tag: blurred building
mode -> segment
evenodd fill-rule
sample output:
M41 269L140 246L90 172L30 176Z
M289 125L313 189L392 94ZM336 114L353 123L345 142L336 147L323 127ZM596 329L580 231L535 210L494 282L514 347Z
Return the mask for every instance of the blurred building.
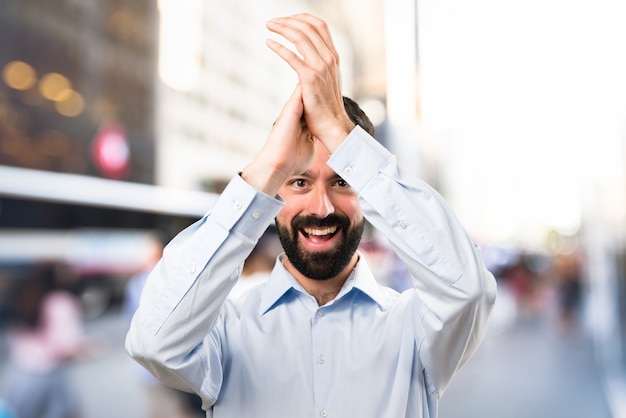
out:
M175 0L160 0L159 7L161 22L159 40L159 51L157 93L157 163L156 177L159 184L178 188L220 191L222 186L253 157L264 141L274 120L296 81L280 61L264 44L269 32L265 28L265 21L284 11L285 1L268 1L260 4L240 1L224 2L191 0L182 7Z
M156 4L149 0L78 1L64 0L49 2L6 0L0 5L0 311L2 306L3 291L12 286L12 279L23 277L29 266L43 259L70 263L84 278L77 290L89 301L88 312L102 311L112 297L113 285L121 286L123 282L111 280L118 275L128 275L137 267L148 232L163 224L159 214L149 209L151 202L129 204L124 202L133 192L123 186L127 184L148 185L154 183L156 70L158 17ZM135 188L137 198L146 197L149 189Z
M2 127L0 133L0 163L4 165L122 179L146 183L153 182L154 148L155 68L157 45L156 37L158 18L155 2L149 0L137 1L81 1L63 0L52 3L27 0L6 0L0 7L0 66L3 75L0 91Z
M0 165L25 169L129 181L149 184L154 182L155 127L155 84L158 16L154 1L77 1L65 0L50 2L7 0L0 3L0 68L2 76L0 83ZM22 200L3 195L1 202L0 224L4 227L46 227L113 226L125 224L123 217L114 220L92 209L87 217L76 211L64 216L64 209L51 206L46 210L38 210L38 199ZM25 190L32 185L17 171L1 181L20 185ZM50 189L68 189L69 185L59 182ZM78 197L84 191L72 190Z
M186 1L184 9L176 0L160 0L159 4L160 20L158 77L157 88L157 149L156 180L158 184L185 189L202 189L219 192L228 180L253 158L264 142L278 113L297 82L294 72L265 45L265 39L273 35L265 28L265 22L274 17L309 11L315 13L327 2L304 0L297 1L271 0L252 2L238 0L226 2L195 0ZM354 93L353 80L356 69L353 63L355 55L351 37L335 9L330 15L330 25L337 24L333 34L341 55L346 94Z

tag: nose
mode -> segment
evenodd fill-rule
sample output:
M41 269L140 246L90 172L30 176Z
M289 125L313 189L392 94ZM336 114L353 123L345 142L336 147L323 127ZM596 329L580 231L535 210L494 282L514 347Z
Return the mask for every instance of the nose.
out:
M308 203L308 210L310 214L318 217L323 218L334 212L334 206L329 195L327 191L324 187L317 187L310 193L310 197Z

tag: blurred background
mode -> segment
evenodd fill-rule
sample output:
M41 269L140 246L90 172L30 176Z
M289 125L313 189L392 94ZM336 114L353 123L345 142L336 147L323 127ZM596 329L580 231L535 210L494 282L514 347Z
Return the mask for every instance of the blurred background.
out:
M0 295L1 371L10 369L15 306L27 282L40 273L42 263L52 263L80 307L80 338L89 340L90 353L69 364L67 374L85 418L155 416L135 369L123 352L129 282L153 261L155 242L166 242L208 210L229 179L254 157L296 81L293 72L265 46L265 22L273 17L308 11L328 20L341 56L344 93L359 102L376 125L377 139L398 156L399 162L437 188L450 203L483 252L499 283L499 296L488 336L473 360L459 374L441 401L440 417L626 417L626 24L626 0L367 0L226 0L55 0L1 0L0 11ZM401 272L384 241L373 236L361 248L389 285L402 289Z

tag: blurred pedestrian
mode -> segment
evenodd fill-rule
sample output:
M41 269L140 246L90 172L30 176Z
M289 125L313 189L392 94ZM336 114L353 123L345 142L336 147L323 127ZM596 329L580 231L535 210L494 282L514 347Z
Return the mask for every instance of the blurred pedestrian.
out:
M81 416L81 408L77 393L72 386L68 376L68 364L72 361L90 354L96 349L95 342L84 335L83 328L82 308L78 299L71 289L75 277L65 264L54 262L46 262L37 266L35 272L22 280L12 299L10 330L8 334L9 361L5 372L1 396L15 412L18 418L77 418Z
M576 330L579 323L580 312L582 308L583 296L582 255L577 251L567 254L560 254L556 256L555 265L556 271L558 311L557 323L561 332L566 333Z
M516 311L519 319L523 322L537 319L541 307L538 302L537 291L537 279L535 275L528 266L527 255L523 252L505 268L500 276L514 297L516 302Z

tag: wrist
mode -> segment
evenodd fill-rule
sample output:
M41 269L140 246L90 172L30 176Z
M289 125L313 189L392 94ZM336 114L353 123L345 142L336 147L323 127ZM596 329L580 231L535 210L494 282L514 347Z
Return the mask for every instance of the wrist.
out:
M335 152L337 148L338 148L354 129L357 126L353 123L349 122L341 125L338 125L328 132L330 133L324 137L323 143L331 154Z
M254 188L270 196L276 196L286 177L278 170L273 167L253 162L247 165L246 165L240 174L241 178Z

